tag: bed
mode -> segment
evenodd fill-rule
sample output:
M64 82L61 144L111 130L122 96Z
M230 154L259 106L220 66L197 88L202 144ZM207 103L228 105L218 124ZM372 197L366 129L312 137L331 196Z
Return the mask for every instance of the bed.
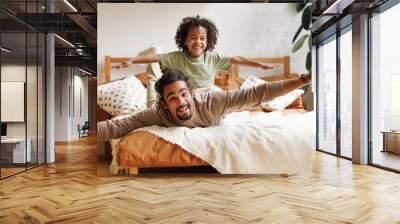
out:
M142 169L158 167L164 168L169 167L209 167L211 162L200 158L199 156L188 152L182 145L176 144L166 138L162 138L159 134L152 133L151 130L141 130L130 134L117 140L113 140L106 146L105 153L109 154L108 158L111 158L111 173L118 173L138 174ZM216 85L225 91L238 90L245 80L240 75L241 66L234 65L230 67L228 72L217 74L215 81ZM282 73L268 76L260 77L264 81L274 81L296 77L298 75L290 73L290 57L282 57L280 58L253 58L262 62L282 65ZM116 81L112 79L111 64L125 62L127 58L114 57L106 56L105 61L105 83ZM292 104L288 106L285 112L297 112L304 113L303 99L300 95ZM113 117L98 106L98 121L112 118ZM251 108L251 114L271 112L270 110L262 107ZM135 74L136 78L146 87L146 76L145 72ZM214 169L216 164L211 164Z

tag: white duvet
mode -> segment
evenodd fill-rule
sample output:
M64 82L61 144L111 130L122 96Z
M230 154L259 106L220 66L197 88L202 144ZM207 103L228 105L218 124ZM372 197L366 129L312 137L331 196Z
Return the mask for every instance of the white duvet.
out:
M223 120L221 125L203 128L194 128L176 127L168 128L156 126L146 127L134 131L147 131L164 139L172 143L177 144L187 151L206 161L223 174L311 174L313 152L315 148L315 116L314 112L310 112L302 114L292 114L284 115L280 112L262 113L250 116L249 111L244 112L233 113L226 116Z

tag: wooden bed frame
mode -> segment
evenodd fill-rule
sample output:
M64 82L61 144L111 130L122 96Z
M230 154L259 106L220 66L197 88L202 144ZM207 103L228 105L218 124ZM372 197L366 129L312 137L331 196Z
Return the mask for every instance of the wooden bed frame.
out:
M269 81L273 81L291 78L290 69L290 57L288 56L283 56L285 57L271 58L252 58L252 59L263 63L270 64L282 64L284 68L283 74L279 75L263 77L262 79ZM232 65L235 79L239 79L240 69L240 65L234 64L236 65Z
M268 81L274 81L288 79L298 76L290 73L290 59L289 55L284 57L270 58L251 58L264 63L273 64L282 64L284 69L283 74L271 76L262 77L261 79ZM216 75L216 80L218 79L224 85L228 85L232 84L237 86L241 84L244 80L240 79L239 75L240 67L239 65L231 65L228 72L223 72ZM105 56L105 83L115 81L111 79L111 65L115 63L121 63L125 62L129 60L129 58L123 57L117 57ZM138 174L141 167L133 167L129 168L123 169L122 168L121 173L126 174ZM144 85L146 79L145 72L141 73L135 75ZM288 177L288 174L280 174L284 177Z

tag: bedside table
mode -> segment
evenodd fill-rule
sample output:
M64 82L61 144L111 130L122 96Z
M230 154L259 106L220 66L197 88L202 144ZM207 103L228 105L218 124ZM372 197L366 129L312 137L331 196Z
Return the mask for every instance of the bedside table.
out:
M384 131L380 132L383 134L383 148L382 152L390 152L398 154L400 154L400 131Z

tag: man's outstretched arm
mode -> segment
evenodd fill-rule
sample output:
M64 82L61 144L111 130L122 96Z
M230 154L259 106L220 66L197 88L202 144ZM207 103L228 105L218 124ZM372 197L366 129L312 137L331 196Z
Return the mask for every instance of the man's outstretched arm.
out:
M223 115L231 112L238 109L246 109L261 104L262 102L269 101L275 98L283 95L298 88L300 88L307 84L311 81L311 75L303 75L302 77L274 82L270 82L253 87L248 89L244 89L236 91L230 92L220 92L210 95L209 104L211 108L216 114Z
M125 118L118 120L108 120L97 123L97 141L103 141L122 137L126 135L130 132L136 129L143 127L154 125L160 125L160 120L157 114L154 109L147 109L137 113Z

